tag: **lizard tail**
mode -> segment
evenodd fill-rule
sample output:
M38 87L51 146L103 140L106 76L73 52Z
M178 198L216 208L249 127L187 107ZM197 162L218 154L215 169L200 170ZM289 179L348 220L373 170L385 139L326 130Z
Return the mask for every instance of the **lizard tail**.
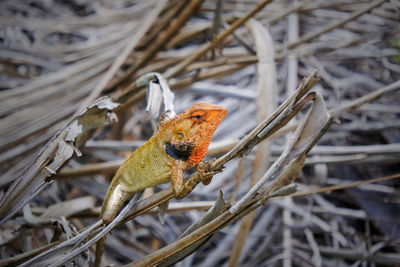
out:
M106 238L106 235L105 235L96 243L95 258L94 267L100 267L100 265L104 250Z
M114 183L115 178L109 188L105 198L103 202L102 208L100 214L100 218L103 221L104 225L108 225L116 216L119 210L124 203L126 201L130 199L134 196L134 193L128 193L121 189L121 185ZM97 241L96 246L95 258L94 267L100 267L100 265L104 250L105 246L106 236L105 234L102 238Z
M114 195L116 186L112 183L108 190L108 191L103 202L99 218L103 221L104 225L104 226L111 222L116 215L120 207L110 206L110 198ZM95 249L95 258L94 267L100 267L101 262L105 247L106 235L105 235L97 241ZM111 201L111 202L115 202L116 201Z

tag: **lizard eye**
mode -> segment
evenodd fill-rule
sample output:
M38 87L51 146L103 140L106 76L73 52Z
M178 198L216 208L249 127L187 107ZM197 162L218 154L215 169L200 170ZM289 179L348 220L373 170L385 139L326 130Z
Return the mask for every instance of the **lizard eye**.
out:
M184 136L184 134L182 133L177 133L176 136L178 140L182 140Z
M200 121L204 120L205 112L201 111L196 111L192 113L190 117L193 119L195 119L199 121Z

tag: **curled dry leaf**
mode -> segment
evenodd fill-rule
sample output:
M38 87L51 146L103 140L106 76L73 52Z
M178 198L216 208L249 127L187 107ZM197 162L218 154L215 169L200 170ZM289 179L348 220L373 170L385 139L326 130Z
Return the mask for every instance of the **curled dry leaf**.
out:
M148 85L147 92L147 102L146 111L149 112L152 124L154 129L156 129L158 123L171 118L176 115L174 105L173 103L174 99L174 94L169 87L166 80L161 74L157 73L149 73L141 77L143 77ZM162 103L165 106L162 109Z
M0 224L6 221L43 189L46 185L50 183L47 179L57 172L66 161L71 158L74 152L80 154L79 149L88 138L92 135L94 130L109 123L116 118L113 110L120 104L113 102L109 97L103 97L98 99L86 109L77 115L64 129L59 132L47 143L36 157L25 169L23 173L20 177L16 177L14 182L7 191L0 204Z

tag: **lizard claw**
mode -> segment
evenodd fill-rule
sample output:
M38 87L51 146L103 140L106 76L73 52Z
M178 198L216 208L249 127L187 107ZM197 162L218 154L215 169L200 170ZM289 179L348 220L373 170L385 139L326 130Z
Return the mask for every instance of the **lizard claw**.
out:
M211 181L214 175L215 175L221 172L222 171L222 167L216 170L210 171L211 164L216 160L215 157L214 159L210 161L204 162L199 163L197 170L199 177L199 181L201 181L204 185L208 185Z

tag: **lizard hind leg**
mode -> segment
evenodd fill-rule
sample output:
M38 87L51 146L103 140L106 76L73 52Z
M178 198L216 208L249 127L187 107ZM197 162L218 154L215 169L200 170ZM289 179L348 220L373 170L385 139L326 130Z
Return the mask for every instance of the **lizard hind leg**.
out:
M119 183L117 186L111 186L109 190L103 203L102 209L100 215L101 220L102 219L103 223L103 227L111 223L124 203L129 200L133 198L136 193L132 193L124 191ZM106 234L96 243L96 247L94 267L100 267L101 260L104 252L106 238ZM137 196L134 201L137 201L142 195L143 191L139 191ZM133 205L134 202L131 201Z
M121 185L119 183L116 187L111 185L107 193L103 203L101 211L100 216L103 222L103 227L110 223L116 216L118 212L124 203L126 201L130 199L135 193L128 193L122 189ZM94 267L100 267L102 257L104 252L106 238L106 234L96 243L95 258Z
M109 191L108 191L101 210L100 217L103 220L104 224L109 224L116 216L118 212L121 208L125 202L131 199L135 193L126 192L126 191L121 188L123 187L119 184L114 187L110 187Z

